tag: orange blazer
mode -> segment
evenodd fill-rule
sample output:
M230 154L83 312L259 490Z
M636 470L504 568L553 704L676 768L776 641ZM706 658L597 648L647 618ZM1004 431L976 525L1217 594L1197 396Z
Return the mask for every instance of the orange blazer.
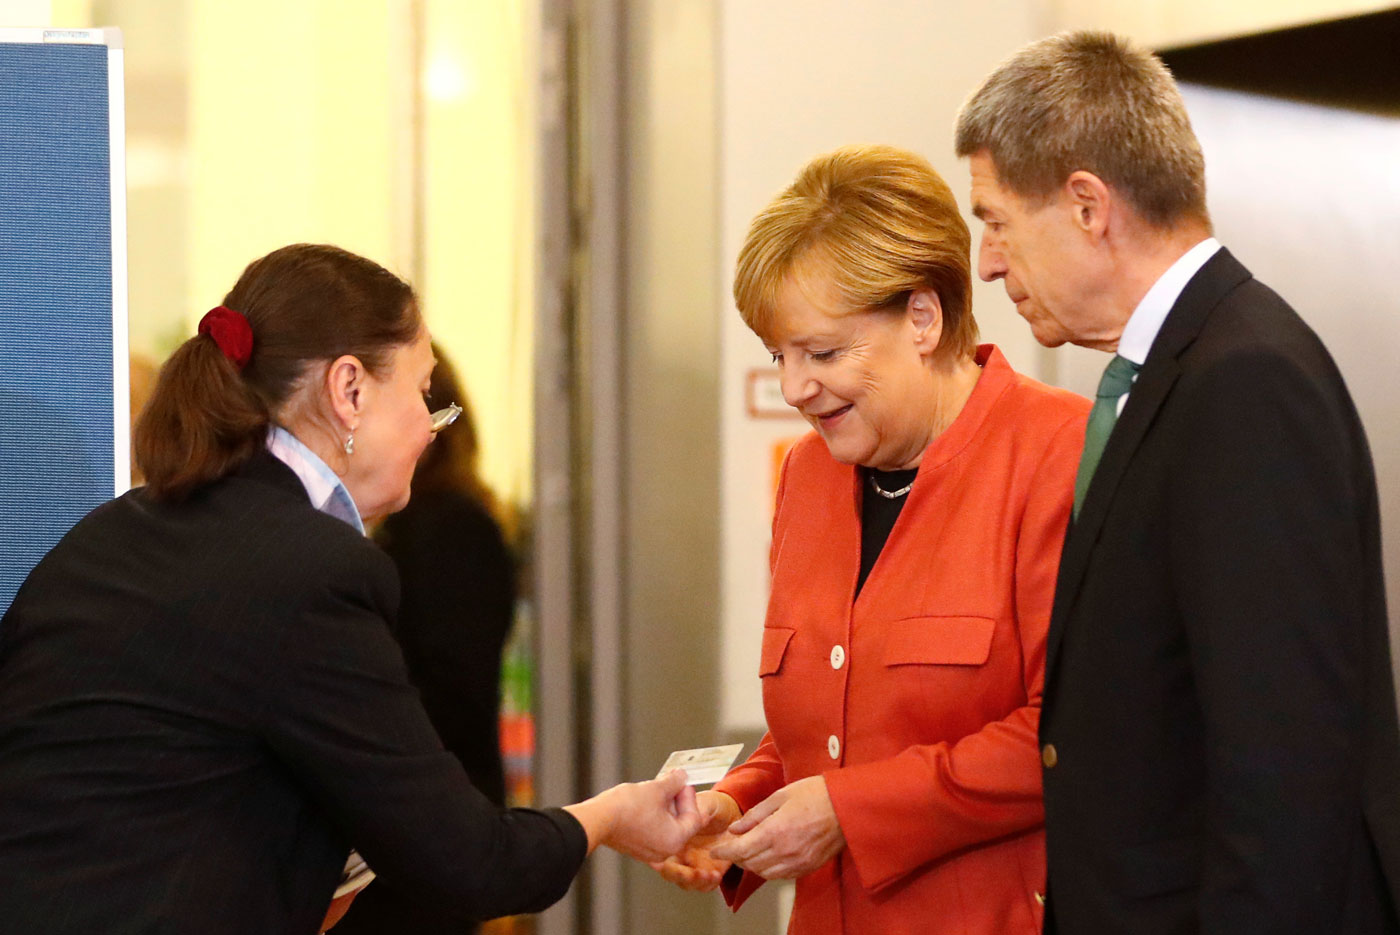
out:
M961 414L925 452L909 497L857 600L853 598L860 558L861 474L835 461L815 434L799 441L784 465L777 498L771 554L772 590L764 627L760 668L768 733L754 754L716 786L747 810L788 782L822 773L848 846L830 862L799 881L789 933L1029 935L1040 933L1045 862L1038 728L1047 628L1089 401L1016 374L995 346L983 345L976 354L984 370ZM724 896L735 910L763 881L748 873L727 875Z

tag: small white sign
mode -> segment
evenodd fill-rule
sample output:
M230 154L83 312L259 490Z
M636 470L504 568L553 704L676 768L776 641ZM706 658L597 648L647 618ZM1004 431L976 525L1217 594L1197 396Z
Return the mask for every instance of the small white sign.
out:
M783 397L780 373L776 370L764 369L752 369L747 374L745 399L747 414L752 418L775 419L801 419L800 415Z

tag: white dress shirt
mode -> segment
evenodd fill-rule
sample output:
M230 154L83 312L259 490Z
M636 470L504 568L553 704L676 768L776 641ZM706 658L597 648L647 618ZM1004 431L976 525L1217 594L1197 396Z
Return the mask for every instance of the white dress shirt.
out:
M1163 273L1143 297L1125 325L1116 353L1141 367L1144 363L1166 317L1188 283L1222 246L1214 237L1209 237L1191 248ZM1117 414L1121 415L1129 394L1125 393L1118 401Z

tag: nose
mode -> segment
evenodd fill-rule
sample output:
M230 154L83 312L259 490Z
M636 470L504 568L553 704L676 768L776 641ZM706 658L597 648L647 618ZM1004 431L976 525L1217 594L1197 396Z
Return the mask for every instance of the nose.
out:
M1005 259L999 247L989 241L988 234L984 231L979 245L978 266L978 274L983 281L992 282L1005 276L1007 271Z
M817 381L811 377L806 368L801 362L789 362L785 360L780 369L780 380L782 392L785 402L793 408L800 408L802 404L814 397L818 390ZM801 355L791 355L799 359Z

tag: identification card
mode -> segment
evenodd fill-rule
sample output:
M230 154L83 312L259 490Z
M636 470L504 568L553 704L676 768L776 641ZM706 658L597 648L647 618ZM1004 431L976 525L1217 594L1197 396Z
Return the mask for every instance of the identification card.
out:
M716 782L726 774L742 750L744 745L740 743L728 745L682 750L670 753L657 778L674 769L683 769L687 773L687 785L704 785Z

